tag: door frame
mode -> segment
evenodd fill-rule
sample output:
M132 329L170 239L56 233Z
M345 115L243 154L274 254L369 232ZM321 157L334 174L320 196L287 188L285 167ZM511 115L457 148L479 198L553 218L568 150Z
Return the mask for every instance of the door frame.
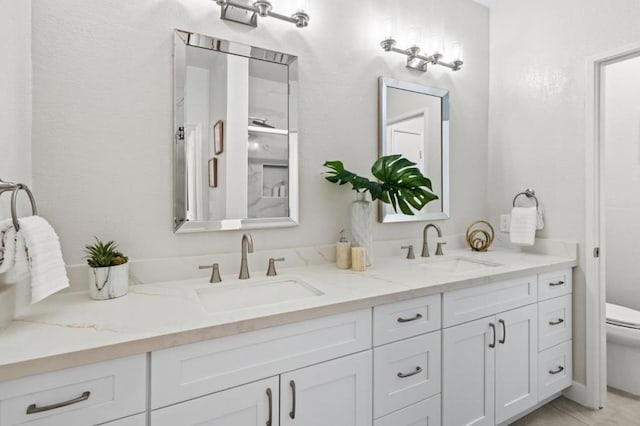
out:
M602 163L604 156L603 111L604 78L606 66L640 56L640 43L635 43L595 55L587 60L586 97L586 144L585 155L586 159L585 178L586 183L585 204L585 268L586 290L586 389L581 402L591 408L597 409L605 406L607 395L606 324L606 291L605 268L606 263L604 199L603 195L604 167ZM598 258L594 251L597 247L600 253Z

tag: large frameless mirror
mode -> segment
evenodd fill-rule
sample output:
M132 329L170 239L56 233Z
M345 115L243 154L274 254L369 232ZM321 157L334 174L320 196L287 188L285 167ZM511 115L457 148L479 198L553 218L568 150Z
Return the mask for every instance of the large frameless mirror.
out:
M298 222L298 139L297 116L297 57L287 54L263 49L193 33L176 30L174 54L174 114L175 118L174 159L174 232L189 232L265 228L295 226Z
M385 223L447 219L450 217L449 162L449 95L447 90L431 88L387 78L379 77L379 156L400 154L415 163L422 173L431 180L433 192L440 198L429 203L420 211L412 215L397 214L389 204L379 203L379 221Z

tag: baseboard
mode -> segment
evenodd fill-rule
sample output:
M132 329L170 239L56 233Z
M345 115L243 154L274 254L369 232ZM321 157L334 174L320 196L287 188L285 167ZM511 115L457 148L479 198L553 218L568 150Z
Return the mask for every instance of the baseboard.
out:
M579 404L588 408L594 409L598 409L601 407L594 407L590 405L586 385L575 381L574 380L572 386L568 388L562 392L563 396Z

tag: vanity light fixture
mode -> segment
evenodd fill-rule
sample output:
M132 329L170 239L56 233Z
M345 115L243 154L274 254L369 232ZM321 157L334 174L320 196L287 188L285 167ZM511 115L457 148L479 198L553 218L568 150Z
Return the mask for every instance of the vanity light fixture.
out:
M379 44L385 52L396 52L407 56L407 61L406 66L411 69L426 72L429 64L447 67L453 71L457 71L461 69L463 62L460 58L461 52L461 48L459 44L455 50L454 55L456 59L451 62L442 61L443 54L437 51L428 56L420 55L421 49L416 44L404 50L396 47L397 42L392 37L388 37Z
M297 28L302 28L307 27L310 18L308 14L301 9L298 10L290 16L283 15L272 11L272 4L267 0L253 0L249 3L241 0L214 0L221 8L221 19L243 24L254 27L258 27L258 17L271 17L295 24Z

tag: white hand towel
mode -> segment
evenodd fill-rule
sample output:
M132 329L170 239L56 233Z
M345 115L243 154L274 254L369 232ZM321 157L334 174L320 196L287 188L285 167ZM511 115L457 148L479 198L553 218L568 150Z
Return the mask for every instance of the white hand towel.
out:
M524 246L530 246L534 245L535 239L535 235L537 224L537 211L536 207L514 207L511 214L510 235L511 243Z
M14 284L28 278L29 272L29 265L27 251L22 231L12 233L15 241L14 252L13 267L7 270L5 278L5 283Z
M15 263L16 249L16 232L12 225L3 234L2 245L4 250L3 253L3 259L0 265L0 273L5 273L13 268Z
M38 216L33 216L19 219L20 229L28 255L31 278L31 285L32 303L36 303L52 294L69 286L69 283L58 237L51 225L44 219Z
M2 268L2 264L4 263L4 254L5 248L4 238L6 233L13 225L12 219L5 219L0 221L0 268Z

